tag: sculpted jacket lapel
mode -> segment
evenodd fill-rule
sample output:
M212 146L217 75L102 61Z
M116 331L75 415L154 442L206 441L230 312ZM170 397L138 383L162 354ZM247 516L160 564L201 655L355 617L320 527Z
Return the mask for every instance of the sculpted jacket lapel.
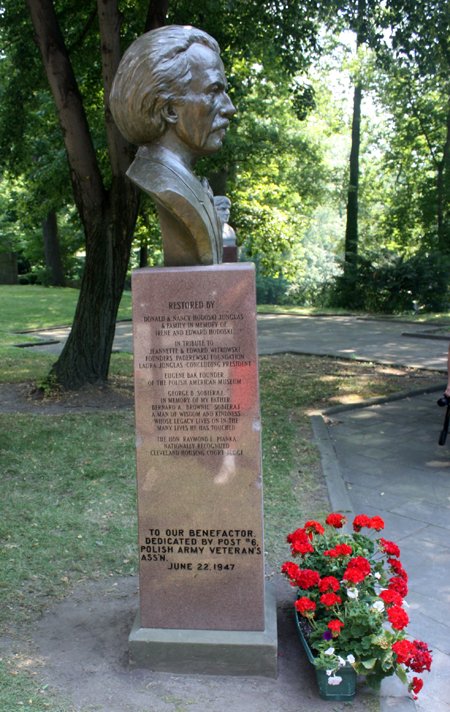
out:
M222 255L222 224L215 209L212 192L205 178L201 180L179 160L175 154L161 146L151 144L146 146L141 146L134 162L127 172L128 177L149 193L157 195L158 191L156 173L159 171L148 171L148 163L158 165L165 176L172 174L174 190L181 184L184 192L191 196L191 201L195 203L207 230L211 237L211 246L216 262L220 263Z

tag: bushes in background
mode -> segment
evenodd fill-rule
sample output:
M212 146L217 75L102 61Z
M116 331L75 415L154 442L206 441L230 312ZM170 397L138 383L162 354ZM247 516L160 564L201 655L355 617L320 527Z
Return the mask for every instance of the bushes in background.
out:
M383 313L398 313L421 309L425 311L444 311L448 309L450 302L449 281L450 257L441 253L431 253L420 252L407 259L403 257L385 252L358 256L353 264L346 265L345 272L335 278L328 288L328 306Z

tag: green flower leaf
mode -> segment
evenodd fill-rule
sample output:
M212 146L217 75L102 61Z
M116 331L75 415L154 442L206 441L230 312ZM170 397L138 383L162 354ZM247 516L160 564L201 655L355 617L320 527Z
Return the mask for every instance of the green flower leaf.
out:
M397 675L404 684L406 684L408 683L407 676L405 671L401 666L397 666L396 671L395 671Z
M366 677L366 682L368 686L377 691L379 691L381 687L382 677L383 676L372 674L368 674Z
M369 670L373 668L375 665L377 660L376 658L372 658L367 660L362 660L361 662L365 669Z

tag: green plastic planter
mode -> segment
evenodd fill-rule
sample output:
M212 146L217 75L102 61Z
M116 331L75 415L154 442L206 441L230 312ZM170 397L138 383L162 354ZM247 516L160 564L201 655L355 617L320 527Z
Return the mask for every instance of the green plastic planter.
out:
M295 610L295 619L298 632L301 641L309 660L314 666L320 694L321 698L325 700L346 701L352 700L355 694L357 674L348 661L345 666L340 668L336 674L340 676L343 680L337 685L333 686L328 684L328 678L325 669L317 667L316 661L300 627L299 618L299 614Z

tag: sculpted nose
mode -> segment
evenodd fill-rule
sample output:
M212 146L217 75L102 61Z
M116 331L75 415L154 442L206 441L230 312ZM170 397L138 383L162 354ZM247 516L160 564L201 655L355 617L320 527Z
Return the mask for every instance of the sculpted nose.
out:
M225 94L223 104L220 111L220 115L229 119L235 114L236 110L229 97L228 94Z

